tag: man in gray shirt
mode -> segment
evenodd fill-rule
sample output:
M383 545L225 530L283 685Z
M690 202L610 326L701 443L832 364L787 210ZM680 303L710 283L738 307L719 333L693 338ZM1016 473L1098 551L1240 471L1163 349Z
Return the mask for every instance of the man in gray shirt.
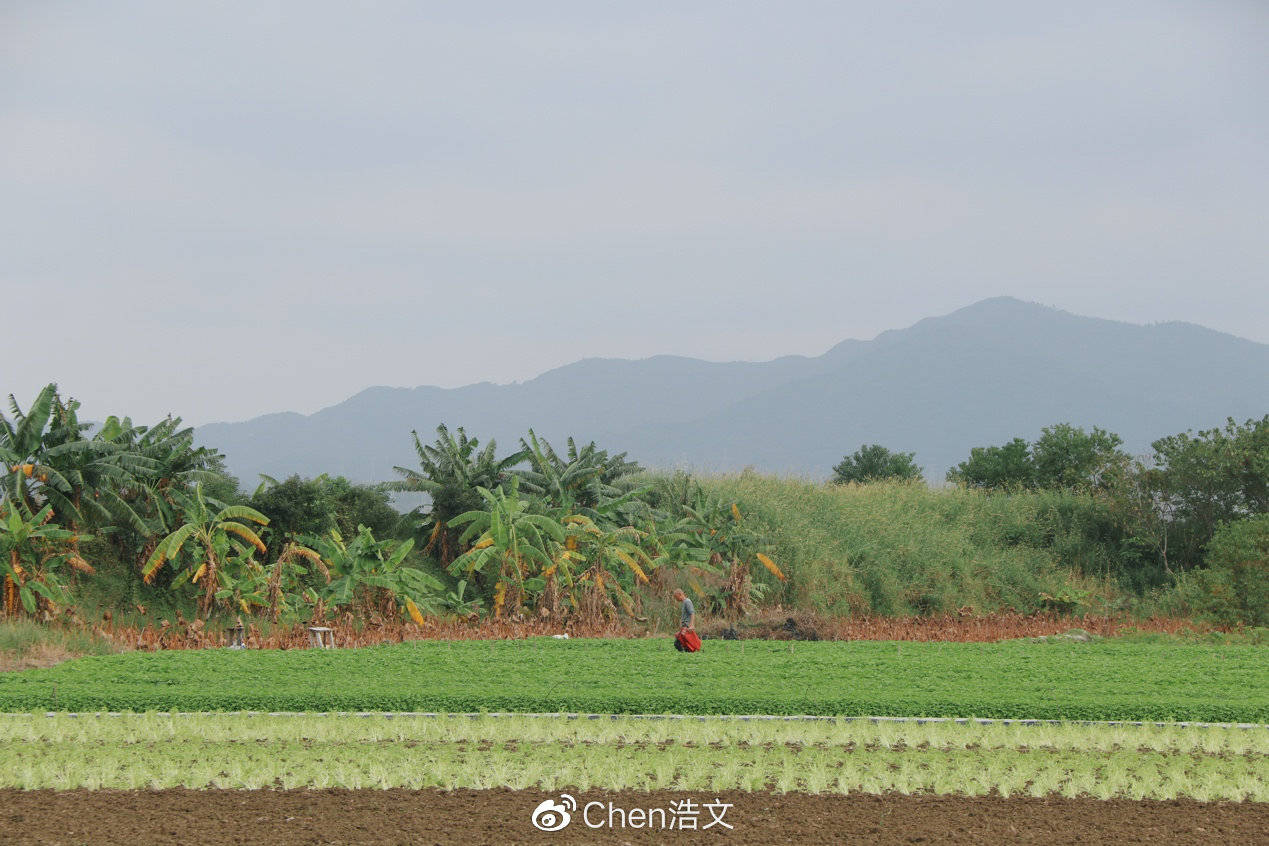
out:
M681 619L680 630L694 630L694 621L695 619L694 606L692 602L681 589L674 591L674 598L681 603Z
M694 635L694 627L695 617L694 606L692 602L681 589L675 591L673 595L675 599L681 603L681 615L679 635L681 637L686 632L692 632ZM676 638L675 647L681 651L684 651L679 638Z

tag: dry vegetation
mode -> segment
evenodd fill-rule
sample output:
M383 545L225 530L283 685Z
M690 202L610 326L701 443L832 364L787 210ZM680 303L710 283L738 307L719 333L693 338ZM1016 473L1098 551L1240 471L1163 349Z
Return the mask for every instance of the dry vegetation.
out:
M44 667L49 667L73 658L80 657L79 653L68 650L64 645L51 643L42 643L20 652L13 650L0 650L0 672L16 671Z
M1197 635L1214 630L1191 621L1171 618L1130 619L1099 616L1027 615L1006 613L983 616L953 615L925 618L836 618L797 613L791 617L776 609L737 626L734 630L740 639L793 639L989 642L1018 638L1060 635L1077 629L1102 638L1138 634ZM39 636L22 639L11 636L0 639L0 672L48 666L87 654L141 650L147 651L220 648L229 644L230 630L175 616L177 620L142 626L105 622L91 627L64 629L41 625ZM349 616L331 623L337 648L348 648L420 640L499 640L567 634L570 638L617 637L669 637L669 626L623 619L589 624L498 620L483 618L425 618L423 624L391 620L369 625ZM299 649L311 646L310 634L305 625L271 626L253 622L243 631L247 648ZM725 625L720 621L701 627L706 639L722 637Z

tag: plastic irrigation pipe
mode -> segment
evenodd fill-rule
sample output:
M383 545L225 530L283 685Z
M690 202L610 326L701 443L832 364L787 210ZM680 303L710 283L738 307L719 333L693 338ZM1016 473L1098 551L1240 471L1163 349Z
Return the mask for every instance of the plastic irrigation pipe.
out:
M282 711L126 712L63 712L47 711L45 717L117 717L149 715L171 717L222 716L312 717L455 718L521 718L611 720L628 719L651 720L685 720L730 722L739 721L809 721L841 723L865 721L876 723L888 722L917 724L944 723L1012 726L1072 725L1091 726L1139 726L1205 728L1269 729L1269 724L1196 722L1061 720L1049 719L862 716L772 715L692 715L670 714L606 714L561 712L551 713L484 712L304 712Z

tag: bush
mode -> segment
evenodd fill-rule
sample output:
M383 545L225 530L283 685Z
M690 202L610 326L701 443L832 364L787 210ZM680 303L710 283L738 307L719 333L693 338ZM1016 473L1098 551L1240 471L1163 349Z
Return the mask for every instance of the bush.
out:
M1223 524L1215 533L1207 548L1206 567L1185 573L1179 580L1169 599L1173 609L1207 618L1224 625L1246 624L1253 626L1269 625L1269 513Z
M915 453L909 452L893 452L879 444L864 445L852 455L846 457L837 465L833 467L834 475L831 481L836 484L861 483L890 479L904 481L922 480L923 469L914 463Z
M948 471L946 475L947 480L978 488L1016 488L1033 486L1035 477L1035 468L1029 452L1030 445L1022 438L1015 438L1004 446L972 447L970 458Z

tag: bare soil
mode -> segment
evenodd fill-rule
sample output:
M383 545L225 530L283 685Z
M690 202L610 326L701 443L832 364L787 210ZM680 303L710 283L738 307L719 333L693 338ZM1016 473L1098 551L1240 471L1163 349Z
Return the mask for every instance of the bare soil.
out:
M685 831L587 829L576 810L571 823L558 833L541 833L530 825L530 813L541 801L558 797L536 791L411 791L407 790L247 791L177 789L158 791L0 791L0 840L8 844L270 844L480 844L713 842L826 844L847 843L888 843L1042 844L1105 843L1232 844L1269 843L1269 804L1129 801L1118 800L872 795L835 796L726 792L717 797L734 805L722 817L735 828ZM591 791L577 797L580 804L596 801L624 808L670 808L671 800L713 801L716 795ZM702 810L701 826L711 818Z

